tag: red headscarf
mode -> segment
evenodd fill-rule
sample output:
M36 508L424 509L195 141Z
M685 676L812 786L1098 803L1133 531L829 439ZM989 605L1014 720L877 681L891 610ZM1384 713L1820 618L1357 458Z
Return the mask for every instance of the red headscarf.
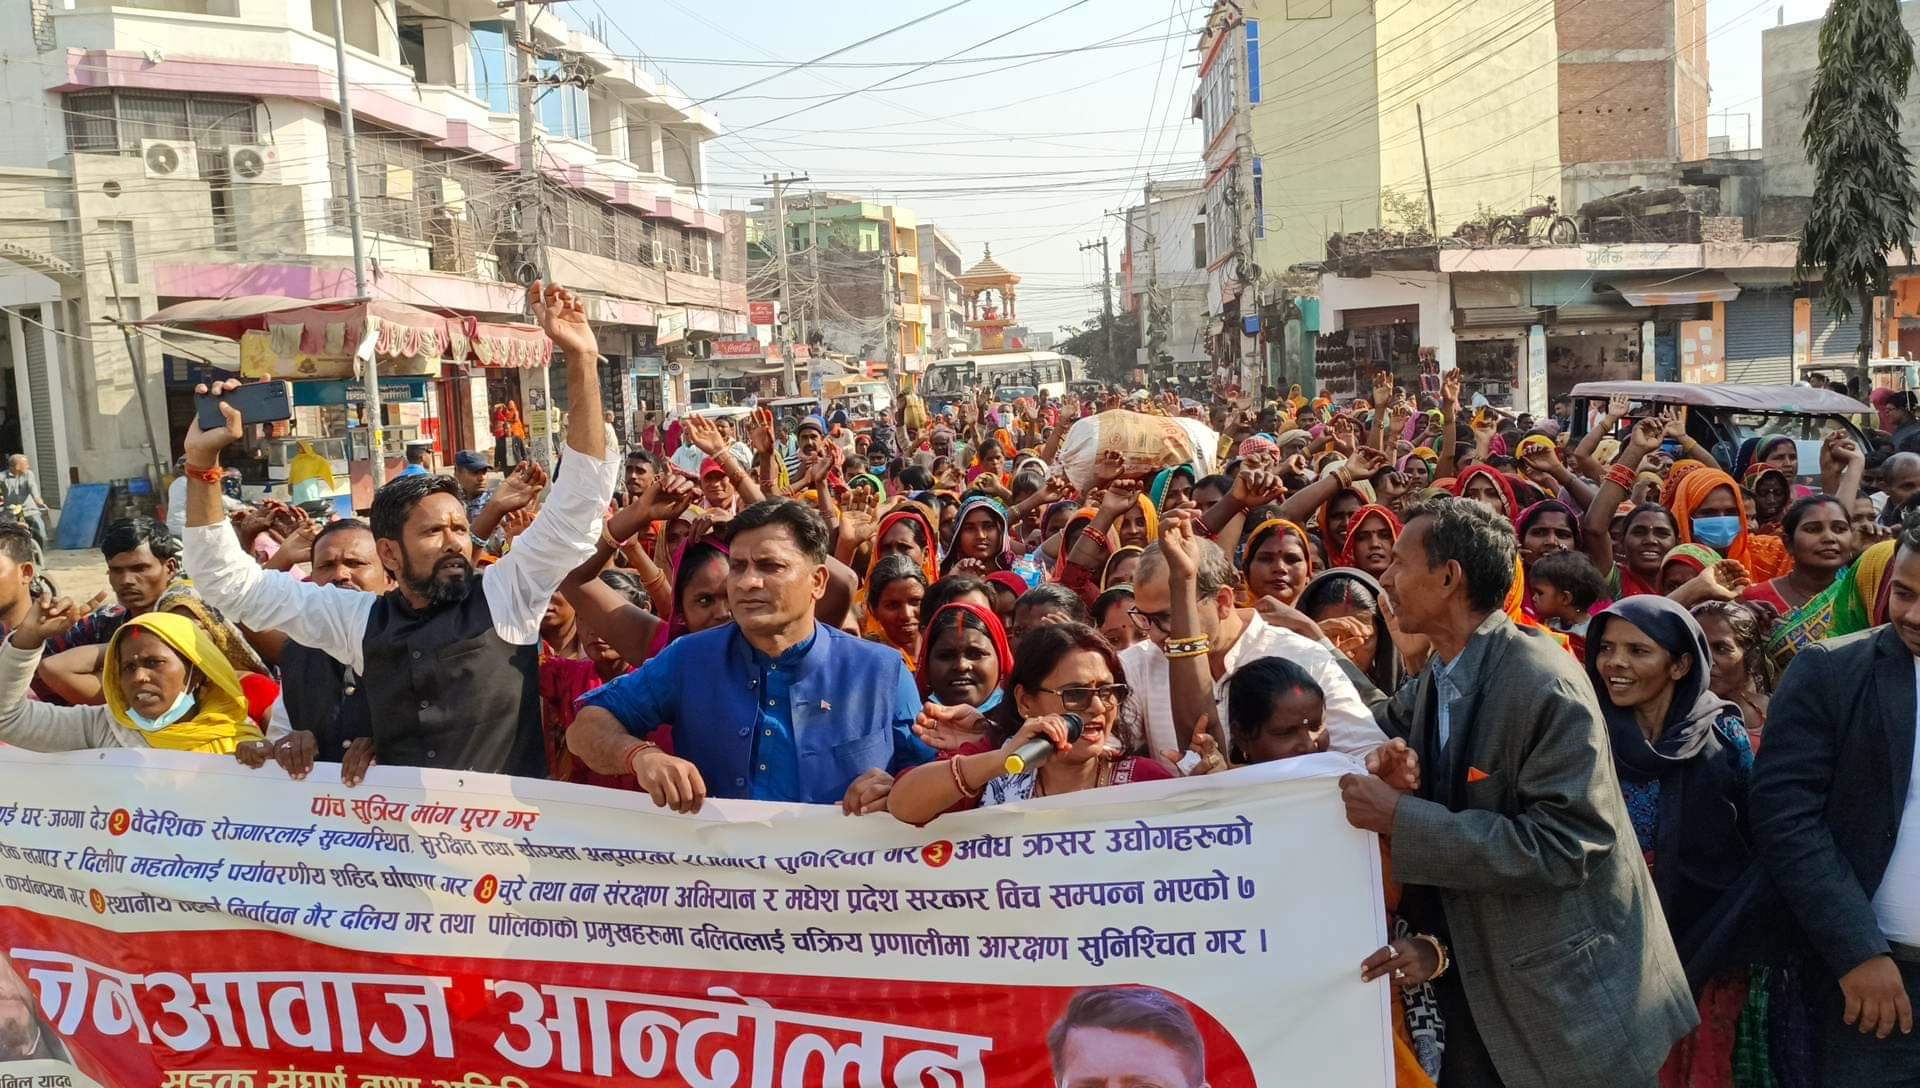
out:
M1344 547L1339 556L1337 566L1357 569L1354 557L1354 549L1358 534L1364 523L1369 517L1380 517L1387 523L1392 538L1396 543L1404 528L1403 523L1389 508L1381 505L1368 505L1355 512L1349 523L1349 528Z
M913 506L895 510L880 521L872 539L873 550L866 573L866 579L871 579L872 573L880 558L879 546L888 531L900 522L911 521L917 523L921 536L924 556L922 570L929 586L940 578L938 559L938 538L931 522L923 512Z
M919 671L916 676L922 696L930 689L925 674L931 651L931 645L945 617L962 612L971 615L983 623L993 645L999 665L999 674L1003 681L1012 669L1012 655L1006 633L996 613L969 601L956 601L942 606L923 625L923 638L919 660ZM951 623L958 627L962 622L958 615L953 615Z
M1317 514L1317 528L1329 565L1337 565L1337 560L1345 546L1345 539L1335 539L1331 534L1329 525L1331 508L1336 501L1347 495L1352 495L1359 498L1363 506L1368 502L1368 496L1355 488L1344 488L1337 491L1322 504ZM1349 520L1349 530L1353 523Z
M1455 497L1464 497L1469 482L1479 476L1485 476L1492 480L1498 489L1504 500L1506 515L1511 523L1518 518L1520 511L1513 487L1504 474L1490 467L1483 465L1473 465L1461 472L1452 485L1451 492Z

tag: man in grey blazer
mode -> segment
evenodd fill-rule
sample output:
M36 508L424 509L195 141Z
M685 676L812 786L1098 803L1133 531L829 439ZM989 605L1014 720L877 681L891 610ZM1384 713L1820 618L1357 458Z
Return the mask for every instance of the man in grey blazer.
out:
M1392 874L1407 887L1406 908L1416 929L1442 934L1454 962L1436 984L1448 1035L1440 1087L1605 1088L1654 1085L1672 1044L1693 1029L1699 1018L1621 796L1602 713L1580 664L1550 638L1516 627L1502 610L1517 566L1512 527L1481 504L1445 498L1415 508L1382 581L1404 630L1430 638L1435 651L1427 669L1375 712L1388 737L1403 738L1420 759L1419 793L1401 794L1371 775L1348 775L1341 783L1350 823L1390 836Z

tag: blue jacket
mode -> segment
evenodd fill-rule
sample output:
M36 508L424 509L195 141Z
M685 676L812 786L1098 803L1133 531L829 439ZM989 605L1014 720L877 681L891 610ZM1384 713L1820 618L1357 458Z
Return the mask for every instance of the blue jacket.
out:
M781 799L806 803L839 803L853 780L870 769L898 770L934 759L933 752L912 735L911 725L921 705L916 686L898 651L817 623L814 643L792 668L789 704L799 775L799 796ZM761 673L753 650L734 623L678 638L640 668L581 698L579 706L597 706L612 714L635 736L644 736L664 723L671 726L675 754L696 765L712 798L752 797L751 764L762 713L758 693Z

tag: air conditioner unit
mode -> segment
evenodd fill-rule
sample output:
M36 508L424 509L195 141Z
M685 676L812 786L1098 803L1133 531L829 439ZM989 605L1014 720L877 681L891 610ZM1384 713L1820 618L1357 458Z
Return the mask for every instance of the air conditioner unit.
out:
M198 152L194 143L186 141L142 139L140 145L145 176L149 179L164 180L198 179Z
M651 264L657 268L665 262L665 253L663 243L656 238L651 240L650 245Z
M273 184L278 183L278 149L270 145L236 144L226 147L227 171L232 183Z

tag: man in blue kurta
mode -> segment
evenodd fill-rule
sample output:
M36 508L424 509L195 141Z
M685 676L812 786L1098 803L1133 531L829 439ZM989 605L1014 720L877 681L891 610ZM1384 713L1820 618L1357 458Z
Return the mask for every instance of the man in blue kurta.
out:
M585 696L566 738L570 751L603 775L632 773L657 804L683 812L697 811L707 796L804 803L839 803L851 814L883 810L896 771L933 759L933 753L911 733L921 703L913 677L896 649L845 634L814 619L814 607L827 588L828 527L813 510L797 502L775 499L752 505L733 519L727 590L734 623L678 638L640 668ZM642 739L662 724L671 725L674 755Z

